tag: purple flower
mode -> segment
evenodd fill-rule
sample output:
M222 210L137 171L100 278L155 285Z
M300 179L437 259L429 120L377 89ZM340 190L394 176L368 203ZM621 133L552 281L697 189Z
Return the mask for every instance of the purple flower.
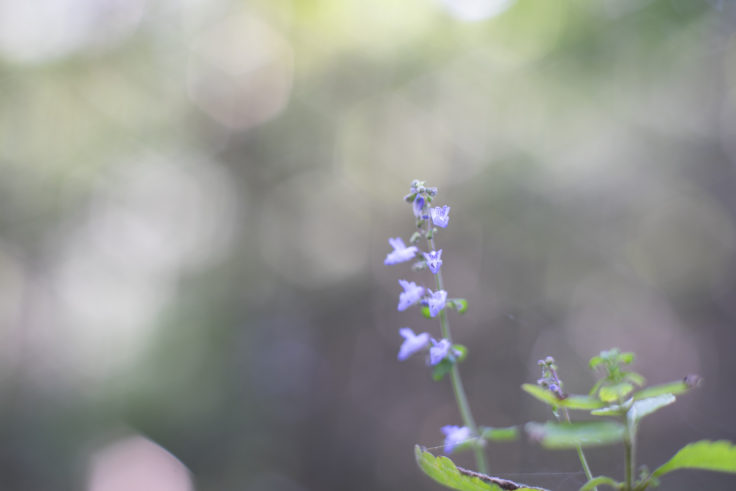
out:
M432 251L428 253L423 253L430 271L434 274L438 273L443 262L441 259L442 249L438 251Z
M406 246L400 237L388 239L389 244L395 249L387 255L384 264L391 265L407 261L413 259L419 249L415 246Z
M451 425L442 427L442 431L445 435L445 453L450 454L456 446L466 442L471 439L471 430L467 427L462 427Z
M452 348L452 345L448 339L441 339L439 342L433 339L430 339L433 345L430 349L430 365L436 365L446 358L453 356L459 356L460 352Z
M404 288L404 292L400 294L398 306L398 311L403 311L405 310L419 301L424 293L424 287L416 285L416 282L409 282L405 280L399 279L399 284Z
M421 194L417 193L415 198L413 202L413 211L415 216L421 218L422 214L425 204L425 198Z
M433 293L429 288L427 290L430 296L427 300L430 313L431 317L435 317L445 306L446 301L447 297L447 292L443 290L439 290Z
M439 227L443 228L447 227L449 220L449 215L450 207L446 205L440 207L431 208L430 211L431 218L434 224Z
M415 335L411 328L405 327L399 330L400 335L405 338L405 339L400 348L398 355L398 360L403 361L415 353L427 347L429 343L430 338L428 333L423 333Z

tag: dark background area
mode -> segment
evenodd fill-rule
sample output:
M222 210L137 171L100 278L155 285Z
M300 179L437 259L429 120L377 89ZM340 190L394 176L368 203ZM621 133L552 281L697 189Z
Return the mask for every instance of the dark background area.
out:
M728 1L495 0L307 1L0 0L0 488L19 491L144 489L142 481L159 490L372 490L439 489L415 467L412 445L441 446L441 426L461 423L448 382L434 384L420 358L398 363L399 326L440 334L417 310L397 313L398 277L427 282L428 274L383 265L388 237L410 237L414 219L402 198L415 177L440 188L438 203L452 206L450 226L439 235L447 291L470 302L468 314L451 317L455 340L471 348L461 370L476 418L482 425L503 426L550 418L548 410L519 389L539 376L536 359L553 354L569 391L585 393L594 381L586 360L612 346L638 353L634 368L655 385L698 372L706 382L642 424L639 461L655 469L685 443L706 438L736 440L735 358L736 334L736 5ZM577 489L584 480L574 452L550 452L522 441L488 447L491 471L502 476L559 490ZM732 489L735 477L683 471L664 478L663 490ZM588 455L594 474L624 474L621 447L592 449ZM473 457L463 454L456 461L470 468Z

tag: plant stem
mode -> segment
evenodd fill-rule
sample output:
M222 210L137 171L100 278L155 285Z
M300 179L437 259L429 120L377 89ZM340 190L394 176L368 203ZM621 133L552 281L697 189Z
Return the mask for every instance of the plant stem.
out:
M589 481L593 478L592 473L586 459L585 455L581 446L577 444L576 448L579 459L587 479ZM571 418L570 418L568 409L564 407L563 411L567 422L571 424ZM597 491L597 487L593 487L593 491Z
M467 397L464 388L458 367L455 362L450 371L451 381L456 402L462 418L464 425L470 429L473 435L480 436L476 423L473 417ZM488 474L484 449L482 445L478 444L473 446L477 466L480 473ZM450 328L445 308L440 313L439 317L442 336L452 343ZM435 276L437 290L444 290L441 269ZM428 240L431 250L436 250L433 237Z
M625 491L633 491L633 474L635 466L635 447L636 429L635 425L629 422L627 417L626 428L626 432L624 436L625 462L626 484Z

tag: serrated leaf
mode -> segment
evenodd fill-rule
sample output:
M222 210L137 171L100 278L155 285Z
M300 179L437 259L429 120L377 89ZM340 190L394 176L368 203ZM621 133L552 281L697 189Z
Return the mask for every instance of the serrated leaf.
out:
M530 438L538 442L547 449L561 449L605 445L618 442L623 439L625 427L621 424L613 421L593 421L591 422L559 423L548 422L544 423L529 422L525 425L525 429Z
M623 483L620 483L609 477L605 476L600 476L592 479L587 482L581 487L579 491L590 491L598 486L605 485L609 486L615 489L619 489Z
M688 375L681 380L649 387L637 392L632 396L636 400L643 399L669 393L675 395L677 395L688 391L693 388L698 386L701 382L701 378L696 375Z
M681 449L667 462L661 466L652 473L652 477L657 477L678 469L697 469L731 473L736 473L736 446L730 442L725 440L715 441L703 440L686 445Z
M540 386L532 384L523 384L522 389L539 400L553 407L563 407L574 410L587 410L599 408L603 406L602 402L596 398L584 395L571 395L562 399L558 398L556 394Z
M516 440L518 436L519 430L517 426L510 427L499 428L487 427L481 427L479 428L482 438L492 441L509 441Z
M471 471L456 466L453 461L446 457L442 456L437 457L415 445L415 457L418 465L424 473L437 482L449 488L461 491L502 491L506 490L533 491L549 491L542 488L529 486Z
M644 417L662 408L675 402L676 398L671 394L662 394L662 395L634 401L627 413L627 418L631 423L636 424Z

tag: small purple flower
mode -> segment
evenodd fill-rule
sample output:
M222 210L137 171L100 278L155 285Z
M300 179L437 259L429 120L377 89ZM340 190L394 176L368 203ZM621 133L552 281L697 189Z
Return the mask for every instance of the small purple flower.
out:
M388 238L389 244L395 249L387 255L383 264L390 265L396 264L410 260L415 257L418 250L417 246L406 246L401 238Z
M435 226L443 228L447 227L449 220L449 215L450 207L446 205L442 207L431 208L430 211L431 218Z
M399 279L399 284L404 288L404 292L400 294L398 306L398 311L403 311L420 301L424 293L424 287L416 285L416 282L409 282L405 280Z
M400 348L398 355L398 360L403 361L415 353L422 350L428 346L430 338L429 333L421 333L417 335L408 327L404 327L399 330L400 335L405 338L405 339Z
M445 435L445 440L444 447L445 453L449 454L459 445L466 442L471 439L471 430L467 427L462 427L451 425L442 427L442 431Z
M441 259L442 249L438 251L432 251L428 253L423 253L430 271L434 274L438 273L443 262Z
M421 194L417 193L415 198L413 202L413 211L415 216L421 218L422 214L425 204L425 198Z
M445 307L447 296L447 292L443 290L439 290L433 293L430 289L427 289L429 296L427 300L431 318L434 317Z
M430 365L436 365L446 358L450 357L459 356L460 352L452 348L452 345L448 339L441 339L439 342L433 339L430 339L433 345L430 349Z

